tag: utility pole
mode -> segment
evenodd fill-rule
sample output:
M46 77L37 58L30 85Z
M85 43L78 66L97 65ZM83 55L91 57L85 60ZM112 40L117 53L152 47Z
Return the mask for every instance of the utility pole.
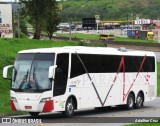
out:
M20 27L19 14L19 8L17 12L18 20L17 18L18 22L17 20L18 25L17 26L18 38L20 38Z
M97 24L97 34L98 32L98 24L100 20L100 15L95 15L95 19Z
M129 19L128 14L127 12L127 14L127 30L129 27L128 17Z
M69 39L71 42L71 20L69 23Z
M132 15L132 29L134 29L134 12Z
M97 34L98 32L98 20L97 22Z
M13 9L13 2L11 2L12 12L12 28L13 34L13 38L15 38L15 24L14 26L15 20L15 15Z
M160 28L158 28L158 43L160 43Z

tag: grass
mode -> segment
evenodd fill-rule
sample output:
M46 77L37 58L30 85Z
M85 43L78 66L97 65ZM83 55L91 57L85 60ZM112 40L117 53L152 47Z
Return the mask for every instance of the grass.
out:
M124 125L125 126L159 126L159 123L134 123L136 124L132 124Z
M150 40L138 39L129 38L121 37L117 37L116 35L115 40L115 41L124 42L143 42L152 43L156 43L158 42L154 40Z
M79 33L72 33L71 36L73 38L78 38L85 39L98 40L99 39L99 35L95 34L89 34L85 33L87 34ZM57 34L58 36L69 37L69 34Z
M71 36L73 38L89 39L94 40L99 40L99 35L97 34L89 34L85 33L87 34L79 33L72 33ZM135 39L130 38L120 37L115 36L115 41L122 42L143 42L152 43L150 42L155 43L157 43L157 41L153 40L149 40ZM69 37L69 34L67 33L63 34L57 34L58 36Z
M136 124L132 124L124 125L125 126L159 126L159 123L134 123Z

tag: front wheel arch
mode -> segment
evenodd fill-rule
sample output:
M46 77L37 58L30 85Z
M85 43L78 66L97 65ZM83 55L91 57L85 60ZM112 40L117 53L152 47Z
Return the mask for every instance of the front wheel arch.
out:
M72 99L73 103L74 101L74 107L76 111L78 107L78 106L76 97L74 95L70 95L67 99L68 101L68 99Z
M68 97L68 98L65 105L65 111L62 112L62 114L64 117L71 118L74 114L74 110L77 109L77 102L75 97L73 96L72 96Z

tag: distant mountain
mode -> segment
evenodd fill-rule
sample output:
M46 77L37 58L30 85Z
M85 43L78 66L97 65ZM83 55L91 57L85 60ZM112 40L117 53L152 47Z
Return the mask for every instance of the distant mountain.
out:
M73 21L81 21L82 18L87 17L93 17L96 15L100 15L101 20L127 20L127 15L128 17L128 19L135 19L136 15L140 16L142 18L159 19L160 17L160 12L159 14L160 6L160 0L69 0L64 2L62 0L61 2L63 5L62 16L64 21L70 20Z

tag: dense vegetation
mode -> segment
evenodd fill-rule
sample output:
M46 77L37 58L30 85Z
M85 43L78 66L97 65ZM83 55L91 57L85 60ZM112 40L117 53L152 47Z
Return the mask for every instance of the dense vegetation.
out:
M134 13L134 18L135 20L135 15L139 15L141 18L145 18L156 19L160 18L159 10L160 8L160 0L67 0L69 1L62 2L63 6L62 14L63 20L64 21L70 20L75 21L81 21L82 18L87 17L93 17L96 15L100 15L100 19L103 20L127 20L127 14L130 21L133 17L132 13L133 15Z
M34 39L40 39L40 35L42 31L46 31L48 35L48 36L51 40L52 36L53 32L54 32L57 30L57 26L60 22L61 19L59 11L58 3L54 0L40 0L42 1L36 0L32 0L28 1L24 0L20 0L22 7L20 10L21 14L22 15L26 18L29 17L30 21L29 23L31 23L35 30L34 35Z

